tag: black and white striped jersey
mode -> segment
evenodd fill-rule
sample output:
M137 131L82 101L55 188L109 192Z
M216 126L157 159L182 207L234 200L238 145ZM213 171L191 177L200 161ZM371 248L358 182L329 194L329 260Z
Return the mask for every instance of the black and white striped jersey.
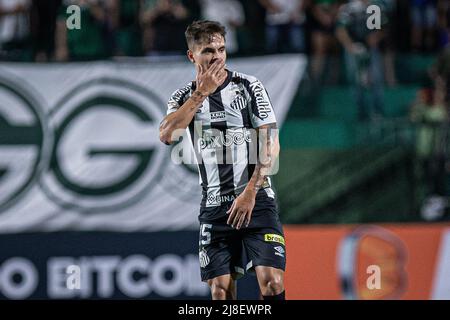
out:
M254 171L258 146L255 129L263 125L276 123L274 111L268 94L262 83L255 77L227 70L228 76L224 83L212 94L204 100L187 129L187 135L194 149L199 172L203 195L202 206L209 207L215 207L232 200L243 191ZM197 89L195 81L174 92L168 102L168 114L176 111L190 96ZM269 197L275 197L268 178L263 187Z

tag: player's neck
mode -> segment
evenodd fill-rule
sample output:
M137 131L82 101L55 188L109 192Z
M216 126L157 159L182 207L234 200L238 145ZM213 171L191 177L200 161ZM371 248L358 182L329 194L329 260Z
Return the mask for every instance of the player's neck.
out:
M228 77L228 72L225 68L222 70L221 77L222 75L223 77L225 72L225 77L226 76L224 80L223 79L222 83L220 83L219 87L220 87L227 81Z

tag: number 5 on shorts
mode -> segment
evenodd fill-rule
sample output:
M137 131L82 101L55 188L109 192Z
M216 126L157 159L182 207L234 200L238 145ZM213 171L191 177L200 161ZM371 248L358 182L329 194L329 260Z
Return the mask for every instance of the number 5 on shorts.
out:
M207 245L211 243L211 233L208 231L206 230L211 229L212 229L212 224L202 224L201 227L201 244L202 246ZM205 238L207 239L204 239Z

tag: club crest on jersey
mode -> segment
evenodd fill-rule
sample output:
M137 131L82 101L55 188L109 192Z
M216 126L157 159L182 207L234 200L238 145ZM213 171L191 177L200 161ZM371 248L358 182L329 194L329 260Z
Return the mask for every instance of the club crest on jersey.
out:
M246 101L241 95L237 95L233 101L232 101L230 105L232 109L237 110L239 111L243 109L247 106Z
M209 264L210 260L209 256L208 256L206 251L204 248L200 251L199 252L199 260L201 268L204 268Z

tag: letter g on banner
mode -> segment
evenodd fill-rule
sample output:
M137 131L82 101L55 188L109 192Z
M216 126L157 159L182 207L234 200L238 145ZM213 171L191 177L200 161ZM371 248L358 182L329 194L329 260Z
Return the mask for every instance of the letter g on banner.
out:
M45 115L41 108L36 92L31 92L23 87L20 80L11 75L5 76L3 69L0 78L0 213L16 203L33 185L38 178L43 167L43 157L48 153L51 137Z
M105 78L98 78L84 83L74 89L58 103L50 113L49 122L55 133L55 138L51 154L49 169L40 181L46 195L61 206L83 212L92 212L117 210L140 200L159 179L162 167L168 156L168 150L159 142L158 128L160 119L165 115L161 109L164 103L148 90L124 80Z

